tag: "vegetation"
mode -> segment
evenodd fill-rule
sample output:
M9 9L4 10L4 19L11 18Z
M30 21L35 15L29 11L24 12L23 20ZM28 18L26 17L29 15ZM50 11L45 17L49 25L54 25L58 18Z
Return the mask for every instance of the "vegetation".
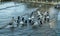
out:
M4 2L11 1L13 0L1 0L1 2Z

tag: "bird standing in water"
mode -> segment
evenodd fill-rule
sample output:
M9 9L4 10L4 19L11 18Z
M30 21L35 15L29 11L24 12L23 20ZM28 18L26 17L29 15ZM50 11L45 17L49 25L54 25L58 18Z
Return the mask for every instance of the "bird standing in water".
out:
M20 16L18 16L17 23L17 27L19 27L20 21Z
M16 22L16 20L14 18L13 16L9 24L10 26L11 31L13 32L15 27L14 26L14 22Z

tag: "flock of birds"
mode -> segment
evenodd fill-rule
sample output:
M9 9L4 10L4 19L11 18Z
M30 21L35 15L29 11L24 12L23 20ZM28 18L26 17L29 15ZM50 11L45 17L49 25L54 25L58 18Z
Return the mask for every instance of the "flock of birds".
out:
M31 26L35 28L35 27L40 26L41 28L42 24L43 24L47 22L49 22L49 12L46 12L42 14L40 11L37 11L37 16L33 15L31 15L35 13L32 12L30 16L30 17L27 18L29 19L25 19L25 17L20 17L19 15L16 21L13 16L11 20L8 24L9 25L6 25L1 28L0 29L5 28L11 28L18 27Z

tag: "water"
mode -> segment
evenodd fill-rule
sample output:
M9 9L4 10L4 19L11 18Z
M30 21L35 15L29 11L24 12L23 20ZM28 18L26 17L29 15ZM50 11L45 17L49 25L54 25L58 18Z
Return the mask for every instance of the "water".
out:
M0 27L4 26L4 25L8 24L11 19L11 17L15 17L16 20L17 16L22 16L20 17L24 16L27 20L27 15L28 15L32 12L36 10L36 8L27 8L27 4L21 3L16 3L16 4L13 2L6 2L8 3L4 3L0 5ZM31 33L33 30L28 31L29 29L20 28L22 29L18 28L17 27L13 33L10 29L11 28L6 28L1 30L0 31L0 36L26 36ZM30 33L28 33L29 31Z
M7 2L7 3L4 3L0 5L0 27L4 26L5 25L8 24L11 18L11 17L15 17L16 20L17 16L23 16L24 15L24 16L27 19L28 16L27 15L29 15L32 12L36 10L36 8L27 8L27 4L24 3L17 3L16 4L14 2ZM15 28L15 30L12 32L10 28L5 28L0 30L0 36L44 36L45 35L46 36L47 35L46 33L48 33L45 31L46 29L44 30L43 28L39 28L39 29L33 29L28 27L29 29L28 29L26 27L25 28ZM56 11L54 11L56 9L52 8L50 9L50 12L53 12L52 14L54 14L54 12L57 12L57 10ZM60 17L58 17L58 20ZM50 31L50 32L53 32L53 31ZM52 11L51 9L53 9ZM51 14L50 15L51 15ZM48 29L49 30L49 29ZM45 32L46 32L46 33Z
M17 16L20 16L25 15L25 16L32 12L33 11L37 10L34 8L31 9L27 8L27 5L23 3L17 4L15 5L14 3L12 2L8 2L10 3L1 4L0 9L3 9L1 10L0 11L0 16L1 14L0 19L0 23L3 24L11 19L11 17L15 16L13 17L17 18ZM16 6L16 7L11 7L9 6ZM9 7L10 7L10 8L6 8ZM18 5L17 7L16 5Z
M56 17L56 24L55 28L56 30L55 29L57 36L60 36L60 9L56 9L52 7L51 9L50 7L50 12L51 18L54 18ZM54 17L54 16L55 16L55 17Z

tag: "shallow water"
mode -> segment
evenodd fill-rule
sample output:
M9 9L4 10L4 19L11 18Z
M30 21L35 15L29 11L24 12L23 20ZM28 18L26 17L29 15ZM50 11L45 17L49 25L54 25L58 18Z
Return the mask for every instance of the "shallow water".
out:
M16 5L12 2L8 2L10 3L1 4L0 9L3 9L1 10L0 11L0 16L1 14L0 19L0 24L4 24L5 23L11 19L11 17L13 17L17 18L17 16L20 16L25 15L25 16L36 10L35 8L29 9L28 7L27 9L27 4L21 3L20 4L16 3ZM15 7L10 7L13 6ZM9 7L11 8L6 8ZM17 5L19 6L16 6Z
M28 15L32 12L36 10L36 8L27 8L27 4L21 3L18 4L17 2L16 4L13 2L7 2L9 3L4 3L0 5L0 27L4 26L5 25L10 21L11 17L15 17L16 20L17 16L21 16L22 18L23 14L27 20L27 15ZM30 34L30 32L34 31L26 28L25 29L23 28L19 29L21 28L16 28L13 33L10 28L7 28L0 30L0 36L28 36L26 35Z
M32 12L36 10L36 8L27 8L27 4L24 4L24 3L17 3L15 4L14 2L7 2L7 3L4 3L0 5L0 27L2 27L4 25L6 25L10 21L11 17L13 17L14 16L16 20L17 16L23 16L24 15L27 20L27 15L29 15ZM30 28L29 27L27 28L26 26L25 28L15 28L15 30L12 32L10 28L4 28L4 29L0 30L0 36L30 36L31 35L31 36L40 36L42 33L40 33L41 31L40 31L41 29L32 29L32 28ZM53 8L50 9L50 12L53 12L52 15L54 12L57 12L57 10ZM58 20L60 20L60 19L59 19L60 17L58 17ZM59 16L60 14L58 15ZM58 26L59 24L57 25ZM55 11L54 10L55 10ZM51 15L51 14L50 15ZM58 27L57 27L58 28ZM29 29L28 28L29 28ZM59 29L60 29L60 28Z

